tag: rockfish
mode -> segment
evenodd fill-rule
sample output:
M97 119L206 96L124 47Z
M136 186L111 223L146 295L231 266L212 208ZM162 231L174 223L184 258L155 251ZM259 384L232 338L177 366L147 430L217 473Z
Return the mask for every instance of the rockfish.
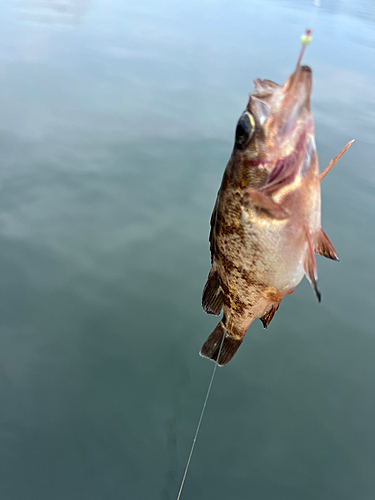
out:
M314 253L338 261L337 252L321 227L321 198L320 181L349 147L353 140L333 159L325 170L320 174L314 134L314 123L310 108L310 98L312 86L312 70L300 64L304 49L303 47L295 70L282 86L268 80L254 79L255 91L250 95L248 103L237 124L233 151L225 170L212 215L210 237L211 267L202 297L202 306L206 313L218 315L223 311L223 318L204 344L200 354L223 365L229 362L241 344L247 330L254 319L260 318L265 328L269 325L284 296L292 293L305 274L312 286L319 301L321 297L317 284L317 272Z

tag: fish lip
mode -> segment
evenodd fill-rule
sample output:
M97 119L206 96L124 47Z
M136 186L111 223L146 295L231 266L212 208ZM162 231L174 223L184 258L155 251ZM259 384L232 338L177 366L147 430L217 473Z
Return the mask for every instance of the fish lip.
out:
M288 79L284 85L284 90L286 94L296 92L294 93L298 93L298 99L303 92L305 95L309 100L310 96L312 87L312 69L308 66L304 65L296 68L296 69Z
M312 71L310 67L304 65L296 68L296 69L285 82L282 89L283 96L280 108L280 113L278 117L279 125L279 137L286 139L295 129L301 117L304 116L304 122L307 118L306 111L309 115L310 109L310 98L312 87Z
M305 72L313 74L312 73L312 71L310 67L306 65L302 65L297 68L297 70L299 69L301 71Z
M303 130L310 132L313 131L313 122L310 110L310 98L312 87L312 69L304 64L296 67L293 73L280 85L270 81L257 79L254 81L255 91L250 97L247 109L254 116L257 126L266 140L266 153L262 158L261 163L275 154L275 151L284 152L290 149L297 140Z
M261 126L273 115L273 123L277 122L282 123L281 128L288 122L299 114L304 106L310 111L310 96L312 88L312 71L310 67L305 65L299 65L282 86L268 80L254 79L255 92L249 96L251 97L247 108L252 114L256 116Z

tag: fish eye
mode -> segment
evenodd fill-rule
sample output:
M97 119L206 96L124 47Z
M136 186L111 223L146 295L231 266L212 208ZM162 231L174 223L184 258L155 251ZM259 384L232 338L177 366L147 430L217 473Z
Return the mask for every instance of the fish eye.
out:
M235 136L235 143L236 147L241 149L247 144L248 144L254 135L255 129L255 122L254 118L252 114L246 111L241 116L237 124Z

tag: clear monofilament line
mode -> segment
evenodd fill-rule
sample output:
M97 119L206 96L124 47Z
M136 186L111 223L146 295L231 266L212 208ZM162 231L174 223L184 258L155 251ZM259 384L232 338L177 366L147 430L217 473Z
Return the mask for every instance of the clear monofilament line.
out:
M236 282L235 292L234 292L230 310L223 333L220 346L206 394L205 398L196 429L194 437L184 472L176 500L180 500L181 495L189 468L191 460L204 414L213 383L224 342L233 310L234 303L237 296L239 280L241 280L245 263L244 258L240 273ZM296 67L296 71L299 68L307 46L312 42L312 30L307 28L301 39L301 48ZM226 253L225 240L223 244L224 248L224 256ZM329 166L331 169L331 164Z
M217 358L213 370L203 405L194 437L184 472L176 500L180 500L181 495L192 457L196 442L205 411L208 399L210 394L217 368L219 360L225 337L229 323L232 314L234 301L237 295L237 286L233 297L231 308L227 319L222 338ZM241 279L244 267L244 262L243 262L239 277L237 281L237 284Z
M179 500L180 498L185 481L194 449L199 431L205 410L208 399L211 389L216 371L218 365L215 361L215 365L213 370L208 388L202 409L196 430L191 448L181 483L177 498ZM222 343L223 344L224 337L225 333L224 332ZM221 349L222 345L220 346L219 355Z

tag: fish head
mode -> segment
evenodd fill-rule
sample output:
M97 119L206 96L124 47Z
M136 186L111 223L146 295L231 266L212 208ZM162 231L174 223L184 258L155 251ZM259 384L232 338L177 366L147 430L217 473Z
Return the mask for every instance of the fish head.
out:
M312 87L312 72L309 67L299 65L282 86L268 80L255 79L254 83L255 87L254 93L250 94L247 108L238 121L236 132L235 145L240 163L249 166L263 165L267 172L271 172L279 159L288 157L292 154L296 155L301 148L306 148L306 141L314 138L314 127L313 120L310 110L310 99Z

